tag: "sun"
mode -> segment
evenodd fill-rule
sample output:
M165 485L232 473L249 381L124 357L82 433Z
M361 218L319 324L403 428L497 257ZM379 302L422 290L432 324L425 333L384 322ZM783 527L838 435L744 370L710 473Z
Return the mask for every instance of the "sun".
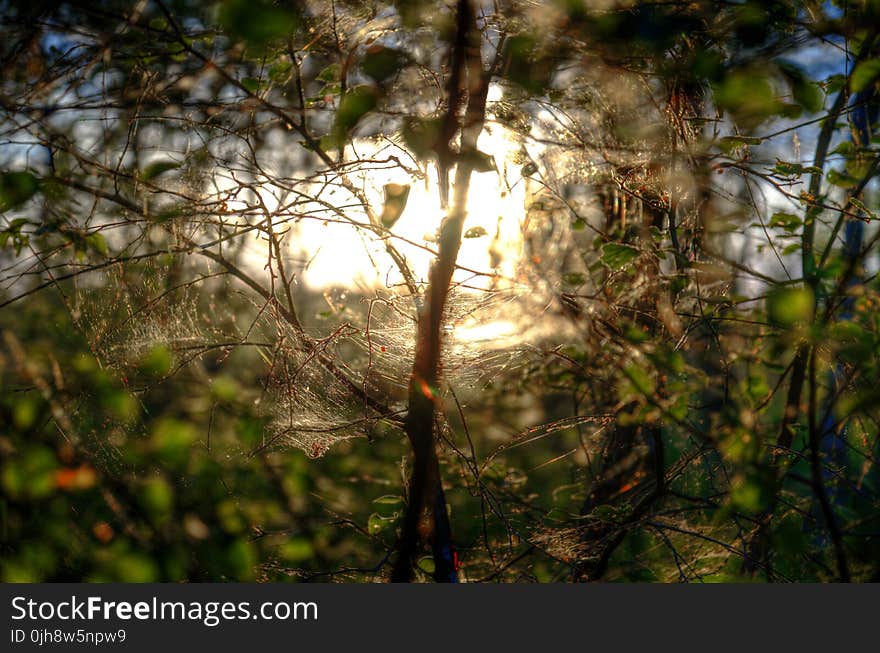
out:
M348 193L339 190L331 199L346 207L347 220L331 214L328 219L303 220L298 227L295 244L308 262L301 274L301 281L314 290L338 287L369 291L402 283L402 276L386 250L386 237L404 257L416 280L425 280L436 251L436 236L443 217L436 167L430 163L419 167L404 149L387 141L377 142L364 139L355 142L353 148L362 160L381 163L365 163L360 170L348 173L348 180L358 188L380 215L388 195L385 187L391 186L393 194L408 186L405 207L386 234L378 235L366 228L368 218L354 206L354 198ZM483 130L478 143L479 149L490 156L495 169L472 174L462 243L458 258L458 268L453 281L465 288L490 288L515 276L522 249L522 224L525 212L525 183L514 160L519 146L503 126L493 125Z

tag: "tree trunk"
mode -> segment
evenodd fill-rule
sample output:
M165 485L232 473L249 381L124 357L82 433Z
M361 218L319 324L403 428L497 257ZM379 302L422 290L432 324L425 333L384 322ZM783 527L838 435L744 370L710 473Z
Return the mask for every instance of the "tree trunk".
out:
M435 404L439 398L439 374L441 355L441 328L460 245L473 164L467 154L476 150L476 142L483 125L489 74L483 71L480 56L480 46L474 10L469 0L460 0L458 4L457 29L452 54L448 115L456 117L458 108L453 99L459 96L456 86L467 72L467 107L461 127L461 143L454 181L452 206L441 227L438 257L431 268L425 303L418 320L415 360L409 384L408 412L405 421L405 430L413 450L413 466L397 559L392 574L392 582L408 582L412 580L413 568L422 540L431 543L435 568L434 579L439 582L457 582L457 562L440 474L434 430Z

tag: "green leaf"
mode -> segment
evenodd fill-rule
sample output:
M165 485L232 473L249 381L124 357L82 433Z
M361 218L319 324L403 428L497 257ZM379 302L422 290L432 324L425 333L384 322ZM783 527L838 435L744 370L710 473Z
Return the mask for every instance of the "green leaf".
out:
M29 172L23 171L10 172L0 173L0 212L4 212L17 207L25 202L33 196L39 189L39 182L38 178Z
M846 77L842 74L834 74L827 78L824 83L825 92L828 94L834 94L841 90L846 84Z
M683 373L687 367L684 359L680 352L667 348L660 348L649 354L650 359L653 361L658 370L662 370L669 373L678 375Z
M563 282L566 286L573 287L578 287L582 285L586 282L586 278L584 274L576 272L564 274L562 278Z
M314 556L314 549L311 543L308 539L301 537L294 537L284 542L279 548L279 552L282 558L288 562L296 563L308 560Z
M170 350L162 345L157 345L150 350L143 358L140 363L140 370L149 376L162 377L166 375L170 372L173 362L173 356Z
M761 488L759 484L751 480L745 480L739 479L733 485L730 496L732 504L739 510L750 514L758 511L763 504Z
M785 328L808 323L812 318L814 307L814 298L812 290L806 286L800 287L787 287L777 288L771 291L766 300L767 311L769 320L774 324Z
M190 449L197 438L197 433L191 424L173 418L164 418L157 422L153 430L151 441L152 445L164 462L179 463L185 462L188 457Z
M369 517L367 523L367 530L370 535L377 535L392 524L394 523L395 519L393 518L386 518L377 513L372 513Z
M226 552L226 559L232 571L233 576L238 580L252 580L254 576L254 572L259 560L258 554L255 545L251 542L243 538L238 538L229 547Z
M874 161L873 156L869 156L867 152L862 151L853 156L848 158L845 165L845 170L847 174L855 180L863 178L870 174Z
M784 118L793 119L797 119L803 115L803 107L799 104L784 102L778 102L776 113Z
M728 75L723 82L715 86L714 90L715 100L718 107L730 112L736 121L748 129L755 127L768 118L781 110L782 106L778 100L766 72L756 69L736 71Z
M168 171L180 168L181 163L173 161L158 161L147 165L141 173L140 177L142 181L149 181Z
M798 216L783 212L778 212L773 214L769 222L769 226L773 228L781 228L790 233L794 232L802 226L802 220Z
M786 177L799 177L804 173L805 167L801 164L793 162L788 162L777 159L776 164L771 170L772 173Z
M624 337L629 341L637 344L645 342L649 340L651 336L644 328L631 324L629 324L624 331Z
M630 363L624 369L624 373L631 383L636 391L645 396L652 396L656 387L654 380L647 370L634 363Z
M252 447L256 446L261 442L266 431L266 421L262 418L254 416L246 415L239 419L236 431L238 438L245 446Z
M784 76L785 76L791 87L792 91L792 96L796 102L809 112L814 113L820 110L823 104L823 98L819 88L806 74L800 67L793 63L784 60L776 62Z
M339 81L341 73L341 66L337 63L332 63L323 69L316 77L316 79L328 84Z
M162 209L156 213L150 215L151 219L160 224L178 218L182 217L187 215L187 203L178 203Z
M853 93L857 93L863 90L880 76L880 58L874 58L859 63L853 71L850 80L850 89Z
M373 499L373 503L384 505L400 505L404 503L404 499L400 496L396 495L384 495L374 500Z
M365 115L376 107L378 100L376 91L368 86L356 86L344 95L339 105L331 133L332 142L337 147L343 144L357 124Z
M256 46L265 46L271 41L291 36L303 24L303 17L295 3L285 3L280 6L270 0L224 0L220 6L218 17L220 24L225 31L232 36Z
M873 220L877 218L876 213L867 207L862 201L854 197L849 200L852 205L856 207L859 211L863 212L868 220Z
M602 252L601 259L604 264L614 270L620 270L624 268L636 258L639 254L638 250L630 246L618 243L607 243L602 246Z
M104 404L115 416L124 421L129 421L137 415L139 407L139 403L129 392L119 389L112 389L104 394Z
M736 150L742 147L750 145L757 145L762 142L762 138L742 136L724 136L719 141L719 146L721 150L727 154L731 154Z
M108 247L105 237L100 233L96 232L86 236L85 241L90 248L104 256L108 255Z
M395 75L402 69L406 62L406 58L404 54L397 50L379 45L377 45L368 49L366 54L361 63L361 68L366 75L381 83L386 81Z
M268 68L268 76L274 83L283 83L287 81L290 76L293 66L292 62L288 61L279 61Z
M384 185L384 199L383 210L380 218L383 225L390 230L401 216L406 206L410 190L410 184L402 184L390 183Z
M3 488L5 494L13 498L40 498L49 495L55 487L55 475L58 465L56 456L48 449L41 447L36 447L27 450L22 456L10 457L5 463L0 471L0 484Z
M256 94L260 89L260 80L256 78L250 77L246 77L241 80L241 84L243 88L247 91L252 94Z
M143 482L138 493L142 504L150 516L158 522L166 521L169 517L174 504L174 494L173 489L169 483L161 476L156 476L147 479Z
M856 155L857 150L856 145L851 141L847 140L842 142L836 147L832 150L831 154L839 154L848 157Z
M129 552L124 554L119 555L112 560L113 579L121 582L134 583L147 583L155 581L158 573L155 562L149 557L143 554L133 552Z
M222 375L213 379L211 386L211 392L212 396L221 401L232 402L241 395L242 389L233 377L226 375Z
M853 188L858 184L858 180L845 172L832 169L827 174L827 179L830 184L843 188Z

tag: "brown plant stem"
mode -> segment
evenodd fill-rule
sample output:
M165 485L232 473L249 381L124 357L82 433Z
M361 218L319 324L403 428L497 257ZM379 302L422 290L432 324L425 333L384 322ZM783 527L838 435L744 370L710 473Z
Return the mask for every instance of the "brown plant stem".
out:
M408 502L403 522L398 555L391 577L392 582L408 582L412 580L414 563L421 541L426 540L431 543L435 565L434 578L438 581L455 581L456 573L450 525L441 482L434 430L435 403L437 399L441 353L441 328L460 245L473 164L470 157L460 155L456 168L453 190L454 195L451 209L441 225L438 256L430 271L425 303L418 320L415 358L409 385L408 410L404 425L413 453L413 467L409 483ZM457 12L457 28L452 53L452 67L467 67L467 106L461 126L461 154L475 151L477 138L483 125L489 76L482 68L474 9L469 0L459 0ZM453 85L463 78L463 70L452 71L450 79ZM456 106L450 102L448 112L456 112Z

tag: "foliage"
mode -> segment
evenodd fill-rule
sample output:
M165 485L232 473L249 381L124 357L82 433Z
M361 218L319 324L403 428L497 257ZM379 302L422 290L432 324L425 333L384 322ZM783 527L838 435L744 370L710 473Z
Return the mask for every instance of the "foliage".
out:
M414 577L476 581L815 581L880 579L878 434L880 330L876 211L880 4L873 2L509 2L491 6L473 2L113 0L25 4L0 0L0 281L0 577L4 581L383 580L409 566L406 531L417 532ZM345 286L318 280L313 265L323 250L337 271L353 277ZM374 267L363 274L341 233L354 234ZM436 329L435 377L419 374L433 349L428 327ZM428 415L427 440L413 436L417 415ZM500 190L488 201L486 178Z

